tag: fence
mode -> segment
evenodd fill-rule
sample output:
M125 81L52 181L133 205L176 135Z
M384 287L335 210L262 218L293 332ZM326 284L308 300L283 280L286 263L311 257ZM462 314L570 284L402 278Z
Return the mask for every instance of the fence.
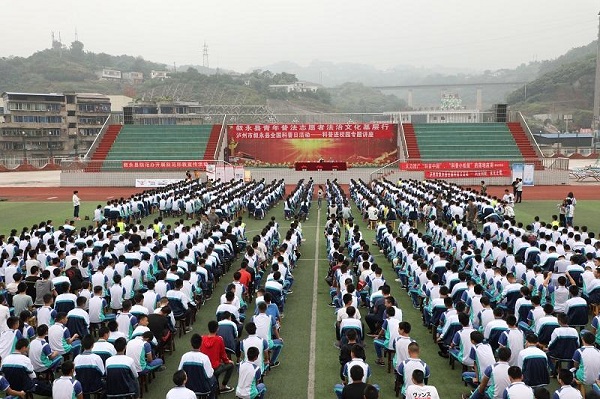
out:
M14 170L16 171L21 170L31 170L54 169L59 169L64 162L72 162L72 158L66 157L50 157L34 158L12 157L4 157L0 159L0 169L7 171Z

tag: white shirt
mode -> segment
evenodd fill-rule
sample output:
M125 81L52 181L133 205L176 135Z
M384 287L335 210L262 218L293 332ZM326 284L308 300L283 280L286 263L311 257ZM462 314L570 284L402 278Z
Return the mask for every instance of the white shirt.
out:
M436 399L440 399L437 389L433 386L425 385L422 386L418 385L411 385L406 388L405 398L409 399L418 398Z
M175 387L168 391L166 395L166 399L195 399L197 398L194 392L184 386L180 387Z

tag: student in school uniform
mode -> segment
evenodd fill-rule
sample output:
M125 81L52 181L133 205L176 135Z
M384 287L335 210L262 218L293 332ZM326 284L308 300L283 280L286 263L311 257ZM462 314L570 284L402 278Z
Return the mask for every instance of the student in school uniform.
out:
M183 370L179 370L174 373L173 378L173 382L175 385L175 387L170 389L167 393L165 399L197 399L196 394L185 386L187 381L187 373Z
M81 384L78 380L74 379L74 374L75 368L73 362L69 361L63 363L61 367L62 376L54 380L52 387L52 399L83 399L84 396Z
M120 394L125 393L134 393L136 398L139 397L140 389L138 381L138 374L133 359L125 354L127 343L126 339L122 337L113 342L117 354L106 359L106 381L108 393L115 392Z
M264 383L258 383L261 379L262 373L260 367L255 364L259 356L259 349L255 347L249 347L246 352L246 359L240 363L239 370L238 383L236 389L236 397L243 399L264 399L267 389Z
M48 370L54 370L59 366L63 359L61 355L56 351L53 351L46 340L48 333L48 326L44 324L38 326L36 331L37 337L31 341L28 355L36 373L44 372Z
M57 352L58 354L62 355L70 353L75 357L80 352L80 345L79 336L75 333L72 337L68 328L66 327L67 317L65 313L61 312L57 314L55 324L50 327L48 331L48 341L52 350Z
M523 375L520 367L516 366L512 366L508 369L508 373L510 381L510 385L505 389L504 394L504 399L534 399L534 394L532 388L526 385L523 381Z

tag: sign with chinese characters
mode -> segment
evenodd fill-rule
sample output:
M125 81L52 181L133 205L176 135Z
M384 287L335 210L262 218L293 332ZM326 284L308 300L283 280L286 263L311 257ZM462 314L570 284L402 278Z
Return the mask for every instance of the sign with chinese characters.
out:
M178 183L182 181L181 179L135 179L135 187L140 188L149 188L164 187L173 184Z
M122 161L122 169L134 169L138 170L143 169L192 169L206 170L207 161Z
M498 169L496 170L426 170L424 173L424 179L441 179L464 178L481 178L502 177L506 177L511 175L511 169Z
M403 162L399 164L400 170L411 171L444 171L453 170L470 171L493 170L510 170L510 161L449 161L447 162Z
M321 124L312 124L293 123L289 124L246 124L228 125L228 131L229 139L237 141L251 139L271 140L282 139L355 139L359 138L366 139L373 138L378 139L395 137L396 125L389 123L353 123Z

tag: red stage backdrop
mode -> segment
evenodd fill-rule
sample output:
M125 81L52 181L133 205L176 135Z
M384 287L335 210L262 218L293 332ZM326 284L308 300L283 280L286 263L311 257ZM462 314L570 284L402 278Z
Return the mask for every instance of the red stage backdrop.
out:
M397 125L384 123L308 124L252 124L228 126L228 148L230 152L230 161L252 166L260 166L293 167L295 162L314 162L322 158L326 161L340 161L347 162L349 166L373 166L384 165L397 159Z

